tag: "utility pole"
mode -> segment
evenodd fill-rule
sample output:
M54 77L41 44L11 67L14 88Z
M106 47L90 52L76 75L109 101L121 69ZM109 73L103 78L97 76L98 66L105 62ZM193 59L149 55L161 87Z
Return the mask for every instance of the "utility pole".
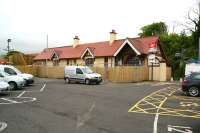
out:
M7 42L8 43L7 48L8 54L10 51L10 44L9 44L11 41L11 39L8 39Z
M199 61L200 59L200 36L199 38ZM198 16L200 20L200 1L198 4L199 8L199 15L198 13L199 16ZM199 19L198 21L200 21Z
M48 64L48 60L46 56L46 78L48 78L48 65L47 62ZM45 51L47 54L48 50L48 35L47 33L46 40L46 51Z
M47 54L48 50L48 35L47 33L46 40L46 49L45 51ZM46 57L46 66L47 64L48 59Z

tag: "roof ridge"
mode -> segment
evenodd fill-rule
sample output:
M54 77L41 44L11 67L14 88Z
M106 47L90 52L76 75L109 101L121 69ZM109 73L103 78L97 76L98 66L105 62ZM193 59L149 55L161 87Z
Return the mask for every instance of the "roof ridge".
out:
M127 37L122 39L118 39L114 41L120 41L128 39L126 38L131 39L141 39L148 38L159 37L157 36L149 36L145 37ZM86 45L95 44L108 42L110 41L98 41L96 42L82 43L78 45ZM62 46L47 48L49 49L62 48L68 47L72 47L74 45L64 45L66 46Z

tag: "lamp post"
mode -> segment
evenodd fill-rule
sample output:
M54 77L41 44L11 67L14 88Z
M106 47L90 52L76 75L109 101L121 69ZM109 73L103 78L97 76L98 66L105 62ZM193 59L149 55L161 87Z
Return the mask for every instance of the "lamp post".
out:
M8 39L7 42L8 44L7 48L8 54L10 51L10 47L9 43L11 42L11 39Z

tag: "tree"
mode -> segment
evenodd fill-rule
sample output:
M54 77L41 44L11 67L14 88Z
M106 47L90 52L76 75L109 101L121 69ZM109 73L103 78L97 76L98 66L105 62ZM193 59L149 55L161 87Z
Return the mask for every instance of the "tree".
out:
M9 62L12 62L14 66L15 65L26 65L26 61L25 61L23 53L16 51L11 51L7 53L6 58L7 60L8 58Z
M184 23L186 24L182 24L186 27L186 31L187 29L191 34L191 39L192 37L191 43L192 41L192 49L193 47L194 51L196 51L195 53L195 57L193 58L198 58L199 43L200 33L200 2L199 4L199 10L197 9L193 9L188 12L187 21Z
M165 23L163 22L159 22L157 23L153 23L145 26L141 28L142 32L138 34L141 38L142 37L155 35L159 36L157 35L167 34L167 27Z

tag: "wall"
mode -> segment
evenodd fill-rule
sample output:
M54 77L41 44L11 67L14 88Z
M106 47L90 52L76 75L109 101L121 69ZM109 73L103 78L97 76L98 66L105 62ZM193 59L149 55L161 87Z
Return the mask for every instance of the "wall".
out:
M76 61L77 65L85 65L85 63L83 59L77 59Z
M67 60L60 60L59 65L60 66L66 66L67 64Z
M104 67L104 57L101 58L100 56L99 58L95 58L94 65L94 67Z

